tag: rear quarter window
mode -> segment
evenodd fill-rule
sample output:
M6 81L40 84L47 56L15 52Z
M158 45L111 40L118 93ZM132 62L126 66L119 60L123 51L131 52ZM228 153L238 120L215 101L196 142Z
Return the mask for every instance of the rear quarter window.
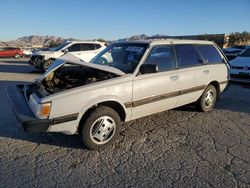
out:
M195 45L196 49L197 49L204 59L206 63L211 63L209 64L218 63L222 63L223 61L223 59L217 49L212 45L206 45L200 44L202 45Z

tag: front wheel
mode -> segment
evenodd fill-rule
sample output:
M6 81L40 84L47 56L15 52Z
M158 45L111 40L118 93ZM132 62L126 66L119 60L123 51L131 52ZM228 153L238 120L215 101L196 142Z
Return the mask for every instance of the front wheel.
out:
M45 72L46 72L52 63L52 60L47 60L43 63L42 67L42 71Z
M89 149L99 150L110 144L115 140L119 133L119 129L120 125L121 122L120 117L116 111L109 107L105 106L97 107L97 108L92 111L92 113L87 117L86 122L79 126L81 127L80 131L80 135L84 145Z
M217 97L217 92L216 88L212 85L209 85L205 90L200 98L197 102L197 106L200 111L206 112L211 111L215 104Z

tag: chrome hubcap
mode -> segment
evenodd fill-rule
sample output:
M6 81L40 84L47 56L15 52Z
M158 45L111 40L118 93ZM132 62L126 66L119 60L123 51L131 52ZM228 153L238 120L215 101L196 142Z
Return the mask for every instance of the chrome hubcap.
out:
M215 97L214 92L211 90L210 90L206 93L205 100L205 106L209 108L210 107L213 105Z
M116 128L116 124L113 118L112 118L108 116L103 116L99 118L92 124L90 132L90 136L92 141L97 144L104 144L108 142L112 139L115 134Z

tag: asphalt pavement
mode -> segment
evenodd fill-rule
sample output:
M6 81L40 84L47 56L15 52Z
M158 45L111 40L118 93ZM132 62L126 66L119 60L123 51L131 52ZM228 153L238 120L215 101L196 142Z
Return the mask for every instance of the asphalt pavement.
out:
M82 147L77 136L69 136L60 134L36 133L38 134L25 133L15 117L8 103L5 88L5 86L31 82L39 76L30 65L26 63L27 59L20 59L13 62L12 59L0 59L0 181L0 187L122 187L250 187L250 86L237 84L230 85L227 91L222 94L213 111L208 113L197 112L193 106L186 106L153 115L124 124L120 137L114 144L101 151L91 151Z

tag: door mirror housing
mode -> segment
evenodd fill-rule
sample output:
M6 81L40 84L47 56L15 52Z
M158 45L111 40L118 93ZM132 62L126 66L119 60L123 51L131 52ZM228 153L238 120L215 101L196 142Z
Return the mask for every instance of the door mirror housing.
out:
M146 74L155 73L159 72L159 68L158 65L152 64L143 64L142 66L141 64L140 71L141 74Z
M65 49L61 50L61 52L66 53L68 52L68 49Z
M154 64L143 64L142 66L141 64L140 71L141 74L155 73L159 72L159 70L158 65Z

